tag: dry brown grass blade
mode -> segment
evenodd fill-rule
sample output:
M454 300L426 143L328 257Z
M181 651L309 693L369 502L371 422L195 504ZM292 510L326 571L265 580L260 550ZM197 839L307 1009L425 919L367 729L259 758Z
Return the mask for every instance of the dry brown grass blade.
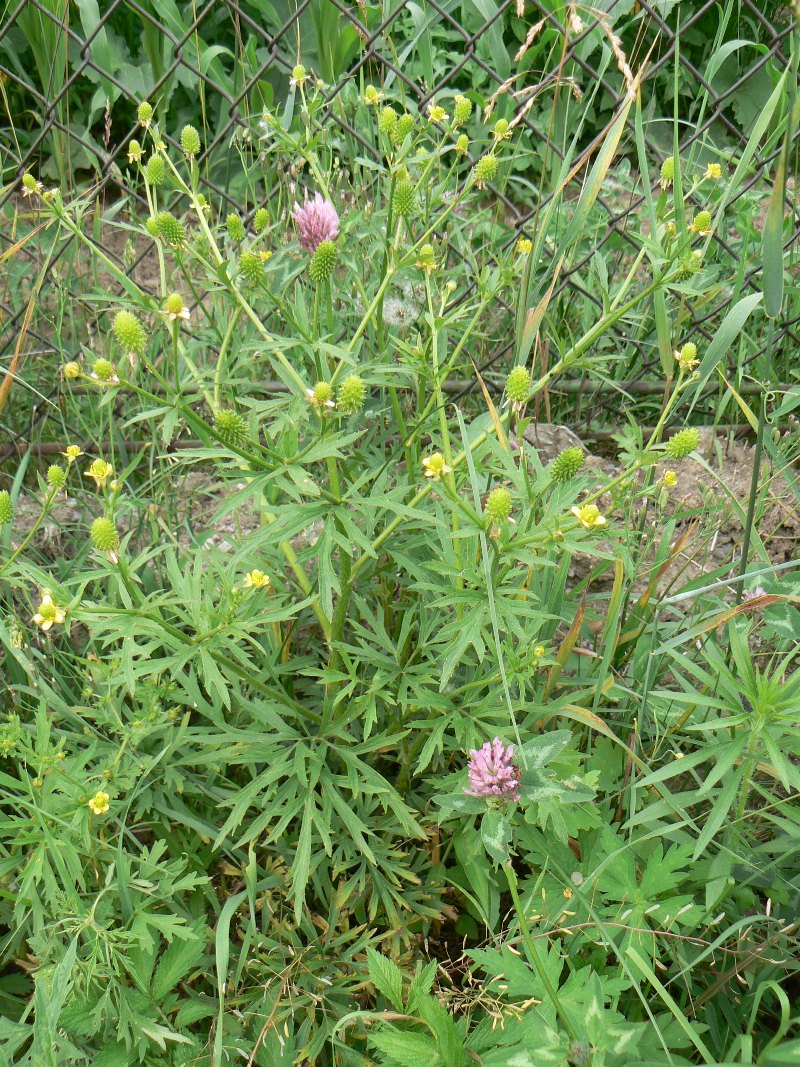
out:
M22 359L23 347L33 313L45 277L47 272L52 254L52 247L47 255L36 282L24 315L17 339L13 356L0 387L0 414L4 409ZM26 238L11 247L22 247ZM34 229L28 237L39 231Z
M551 694L569 656L577 641L583 621L585 612L585 597L581 601L570 629L559 647L555 662L549 672L542 699L547 700Z

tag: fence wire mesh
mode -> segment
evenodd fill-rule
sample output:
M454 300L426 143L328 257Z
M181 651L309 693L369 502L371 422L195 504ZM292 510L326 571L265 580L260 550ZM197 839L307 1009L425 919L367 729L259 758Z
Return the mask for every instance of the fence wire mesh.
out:
M655 190L662 161L674 153L673 118L677 118L679 158L705 158L712 133L731 166L751 139L764 101L782 74L798 78L789 60L790 8L739 0L736 15L747 26L748 45L733 35L713 69L698 67L693 43L720 15L716 0L683 5L672 0L606 0L603 10L527 0L430 0L426 3L323 0L212 0L203 6L167 0L69 4L67 0L24 0L6 4L0 22L0 86L6 119L0 126L3 166L1 250L25 269L8 270L0 291L0 371L26 374L41 399L31 406L31 420L41 418L44 402L60 391L52 334L56 321L70 320L73 338L92 333L97 320L96 280L68 242L52 252L45 241L21 241L16 219L20 176L28 170L72 192L91 190L84 221L102 252L148 287L146 249L103 227L120 205L148 207L127 163L128 146L136 134L136 107L143 98L170 106L170 130L180 129L180 113L202 115L204 149L198 160L202 183L219 202L241 210L235 178L243 156L259 151L255 131L263 109L285 107L291 71L300 59L326 83L325 119L334 138L367 154L377 151L353 122L354 108L366 83L391 87L420 106L471 87L521 129L545 166L564 157L562 93L590 99L597 134L622 102L630 70L642 72L643 137ZM555 296L601 305L587 278L600 251L612 272L626 271L642 250L641 217L646 201L627 176L637 167L633 110L618 159L598 201L601 216L581 257L562 273ZM587 430L618 418L621 394L594 384L564 380L559 417ZM620 325L617 336L630 366L628 398L658 397L661 381L658 352L629 337ZM702 306L691 306L681 336L707 344L735 291L722 285ZM761 138L746 176L733 193L728 208L735 217L739 200L764 188L780 148L780 137ZM504 209L509 244L530 231L546 201L525 204L505 187L493 189ZM508 336L481 360L486 377L506 367L512 342L513 298L508 296ZM18 370L14 358L36 280L41 286L35 317L27 324L26 368ZM775 336L784 344L797 345L800 316L790 300ZM753 255L743 261L736 295L760 288L760 261ZM787 189L785 243L790 250L800 234L800 219L790 183ZM742 256L723 227L711 238L733 261ZM31 430L3 424L9 442L23 443ZM580 170L573 178L576 196L586 175Z

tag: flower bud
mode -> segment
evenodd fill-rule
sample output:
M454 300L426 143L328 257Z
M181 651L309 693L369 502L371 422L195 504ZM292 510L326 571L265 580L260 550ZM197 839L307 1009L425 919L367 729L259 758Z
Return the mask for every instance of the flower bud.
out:
M485 505L484 512L488 519L494 524L500 524L506 522L510 516L512 505L512 497L510 491L504 487L498 487L491 491L488 497Z
M60 466L53 464L48 467L46 478L48 486L55 490L61 490L64 486L66 482L66 472Z
M145 167L145 177L147 182L153 186L159 186L163 184L166 176L166 166L163 159L158 155L151 155L149 158Z
M226 222L226 228L229 236L232 241L239 243L245 239L245 230L242 222L238 215L234 213L230 213L227 217Z
M137 119L140 124L145 127L148 126L153 116L153 107L146 101L139 104L137 112Z
M81 368L79 363L75 361L69 361L64 366L62 371L65 379L70 380L77 379L81 373Z
M510 401L515 404L522 404L527 400L530 389L530 376L528 370L523 365L518 365L509 372L506 382L506 392Z
M124 310L117 313L113 321L112 330L114 336L125 352L141 355L145 350L147 342L147 334L145 328L135 315L128 311ZM109 377L113 376L113 365ZM106 368L101 368L104 372Z
M13 520L14 512L14 507L9 492L3 489L0 493L0 526L6 525Z
M309 276L314 283L318 284L329 279L332 275L335 269L337 257L337 249L335 243L330 240L323 240L317 247L314 253L309 266Z
M113 521L109 518L101 516L95 519L92 523L90 533L92 543L95 549L102 552L116 552L120 543L119 535Z
M585 461L585 453L581 447L571 447L559 453L552 462L550 472L552 479L557 482L567 482L577 475Z
M246 441L249 436L246 423L243 417L233 410L225 409L218 412L214 417L215 428L220 437L226 444L239 445Z
M187 124L181 131L180 140L183 150L188 157L194 157L200 152L201 144L199 134L195 127Z
M366 387L362 378L352 373L342 383L339 388L337 402L338 409L345 414L351 414L360 410L364 405L366 394Z
M673 459L678 460L686 457L699 446L700 439L699 430L694 427L688 427L674 434L666 443L666 452L669 457Z

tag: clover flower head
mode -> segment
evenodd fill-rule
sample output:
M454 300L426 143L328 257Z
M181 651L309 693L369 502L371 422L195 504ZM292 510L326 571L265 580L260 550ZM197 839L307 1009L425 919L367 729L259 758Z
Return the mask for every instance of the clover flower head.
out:
M98 791L88 802L88 807L94 815L99 816L108 812L110 805L110 798L109 794L103 791Z
M260 590L269 588L271 584L269 576L257 569L253 569L245 575L243 584L244 588Z
M584 504L571 508L572 512L582 527L589 530L605 525L607 520L601 513L596 504Z
M452 472L452 467L446 463L443 455L437 451L428 456L423 459L422 463L424 470L424 476L429 479L438 480L444 475Z
M760 597L768 595L766 590L762 586L757 586L755 589L743 592L742 599L745 603Z
M63 623L65 619L65 610L55 603L49 590L42 590L42 594L40 603L36 612L33 616L33 622L37 625L45 632L49 631L53 625L59 625Z
M339 217L333 205L317 192L312 200L307 200L301 205L295 201L292 214L297 230L298 241L304 250L312 255L323 241L334 241L339 235Z
M520 771L513 758L514 752L513 745L505 746L498 737L491 742L487 742L479 749L470 750L470 758L468 764L469 788L463 789L467 795L492 800L518 802L520 798L519 786Z

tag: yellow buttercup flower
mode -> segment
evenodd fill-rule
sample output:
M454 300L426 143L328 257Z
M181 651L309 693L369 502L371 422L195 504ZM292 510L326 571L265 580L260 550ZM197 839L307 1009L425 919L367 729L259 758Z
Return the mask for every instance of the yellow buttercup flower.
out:
M111 464L101 459L95 459L88 470L84 472L85 476L94 479L98 488L104 487L106 483L113 473L113 468Z
M270 588L271 582L269 576L260 570L254 569L246 574L244 580L243 584L245 588L262 589Z
M585 529L593 529L605 525L607 520L600 512L599 508L594 504L585 504L571 508L573 514Z
M33 616L33 622L46 632L55 624L59 625L63 623L65 619L65 611L53 601L51 593L46 590L42 590L42 598L36 613Z
M708 163L704 177L708 180L719 180L722 176L722 168L720 163Z
M108 812L110 805L110 799L109 794L103 791L99 791L88 801L88 806L94 815L99 816Z
M452 467L446 463L443 455L439 452L435 452L423 459L422 463L424 470L424 477L431 479L438 480L444 475L452 471Z
M674 488L677 484L678 477L676 471L668 470L663 473L663 483L669 488Z
M522 256L531 254L533 246L532 241L528 238L524 237L520 237L516 243L515 250L517 254Z
M428 115L431 122L438 123L442 123L448 119L448 115L444 108L431 102L428 108Z

